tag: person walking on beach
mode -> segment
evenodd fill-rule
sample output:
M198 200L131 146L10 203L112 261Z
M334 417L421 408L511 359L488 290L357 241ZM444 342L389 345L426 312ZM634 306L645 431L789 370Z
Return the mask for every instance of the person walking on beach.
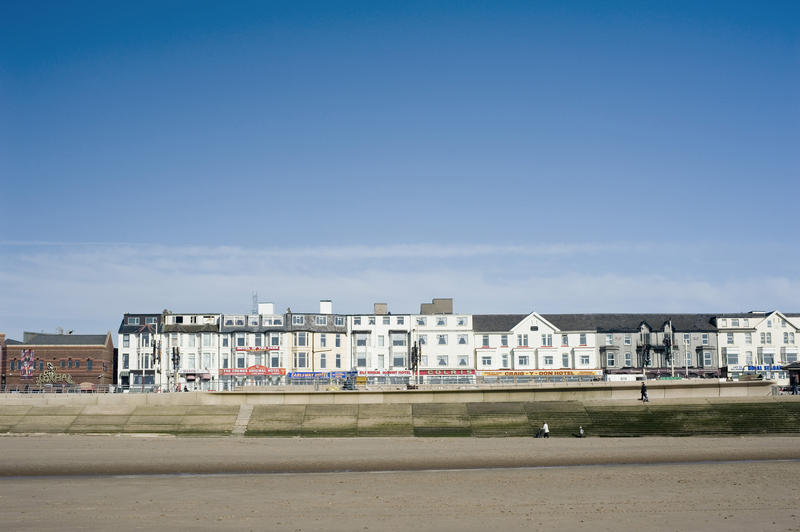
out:
M542 427L543 435L544 438L549 438L549 428L547 423L545 422Z
M649 402L648 396L647 389L645 382L643 380L641 388L641 400L644 402Z

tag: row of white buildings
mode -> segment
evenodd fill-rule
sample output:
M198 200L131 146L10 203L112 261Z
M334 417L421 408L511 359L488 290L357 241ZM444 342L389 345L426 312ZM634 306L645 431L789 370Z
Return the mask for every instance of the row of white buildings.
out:
M679 377L738 378L748 373L782 381L787 377L781 366L797 361L800 338L800 314L785 314L778 311L729 314L502 314L486 315L453 313L452 299L435 299L416 314L392 314L385 304L376 304L369 314L335 314L330 300L321 300L318 313L276 312L273 303L260 303L255 314L181 313L125 314L119 329L117 364L117 383L129 389L176 388L224 390L244 386L323 382L355 375L365 382L404 384L417 379L425 383L536 382L559 380L631 380L639 377ZM419 349L418 373L411 375L411 356L414 345Z

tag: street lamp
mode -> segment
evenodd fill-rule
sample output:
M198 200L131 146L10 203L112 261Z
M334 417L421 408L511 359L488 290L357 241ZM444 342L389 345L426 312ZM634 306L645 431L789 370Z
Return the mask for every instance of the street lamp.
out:
M178 370L180 363L180 354L179 347L172 347L172 354L171 358L174 374L174 380L175 386L177 389L178 381Z

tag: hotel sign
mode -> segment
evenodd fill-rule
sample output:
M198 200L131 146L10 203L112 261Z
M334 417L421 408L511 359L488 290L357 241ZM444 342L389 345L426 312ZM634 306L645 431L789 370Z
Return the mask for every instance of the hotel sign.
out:
M271 368L261 365L256 365L245 368L223 368L218 371L221 376L264 376L269 375L273 376L278 375L285 375L287 371L283 368Z
M480 371L481 375L486 376L602 376L602 370L572 370L567 369L563 370L521 370L523 371L512 370Z

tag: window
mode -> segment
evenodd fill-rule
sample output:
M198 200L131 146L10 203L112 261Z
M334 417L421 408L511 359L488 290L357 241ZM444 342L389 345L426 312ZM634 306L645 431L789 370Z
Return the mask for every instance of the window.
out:
M294 366L298 368L303 368L307 367L307 352L295 352L294 355Z
M418 326L426 326L427 322L426 318L424 317L417 317L416 320Z
M335 347L341 347L341 336L340 334L336 334L335 341Z
M702 337L702 345L708 345L709 343L709 337L708 333L703 333L701 339Z
M525 366L529 365L529 356L527 355L520 355L518 358L518 364L521 366Z
M428 366L428 359L427 355L422 355L420 361L420 365L423 366Z
M687 349L686 356L686 365L689 366L693 366L691 351L688 351Z
M367 342L368 336L367 334L357 334L356 337L356 345L361 347L365 347L367 346Z
M261 347L262 345L262 334L258 333L256 333L254 338L255 342L254 343L255 347ZM207 345L204 342L204 347L207 347L211 344Z
M489 335L482 335L482 347L487 348L489 347Z
M377 368L381 369L385 368L385 355L383 354L378 354L377 357Z
M222 347L228 347L229 345L229 340L228 336L223 336L222 339Z
M606 353L606 358L607 366L611 367L615 365L615 357L613 352L610 351Z
M786 362L789 363L793 363L797 361L798 357L797 352L787 352L786 355Z
M569 366L569 356L567 353L563 353L562 356L562 367L564 368L568 368Z
M690 334L686 333L684 335L684 344L689 345L690 343Z
M93 369L93 360L91 359L87 359L87 369L88 371L92 371ZM40 363L40 370L42 369Z
M605 341L606 345L612 345L613 343L613 335L611 334L606 334L605 337Z
M766 342L766 333L762 332L760 334L760 342L761 344L765 344Z
M229 356L227 353L223 354L222 353L221 360L222 368L224 369L228 369L229 367Z
M321 333L319 338L321 347L326 347L327 340L326 335L325 333Z
M235 325L238 326L244 326L244 317L240 316L236 316L238 317L235 317ZM196 317L191 317L191 322L194 323L196 322Z
M129 369L129 354L127 353L123 353L122 360L122 369Z
M553 364L553 356L549 355L548 355L544 357L544 364L547 366L552 366Z
M337 316L334 318L334 322L335 326L344 326L344 317L342 316Z
M337 353L335 356L335 362L336 368L341 368L341 354Z
M61 368L66 368L66 362L65 360L61 360ZM17 366L17 370L21 370L21 361L20 361ZM12 364L13 366L13 361Z
M295 325L304 325L304 316L300 315L292 315L292 324Z
M184 335L186 341L187 347L195 347L196 343L196 335L192 334L186 334L188 335ZM244 339L244 335L242 335L243 340ZM244 343L240 344L244 346Z
M376 317L374 316L369 316L368 319L368 325L375 325L376 323Z
M320 368L326 368L326 355L325 353L321 353L320 358Z
M419 345L426 345L427 343L427 335L423 334L422 334L418 336Z
M316 324L322 326L326 326L327 324L327 316L322 316L318 315L317 317L316 315Z
M259 316L257 315L252 315L248 317L248 325L252 327L256 327L259 326Z
M774 353L768 352L764 352L763 355L763 361L764 365L773 365L774 363Z
M436 325L439 326L445 326L447 325L447 321L446 317L442 316L436 318Z
M526 334L518 334L517 337L517 345L520 346L528 346L528 335Z
M307 344L307 333L305 332L299 332L295 333L295 345L298 346L306 346Z
M502 367L504 368L508 368L509 366L509 357L508 353L503 353L502 356Z
M788 332L784 332L783 335L783 342L785 343L789 343L789 336Z
M739 320L737 319L731 319L731 326L734 327L738 327L739 325Z
M568 335L564 334L563 334L561 336L561 346L567 346L569 345L568 340Z
M246 364L245 363L245 355L243 354L237 354L237 361L236 359L237 368L245 368Z
M467 340L467 335L465 335L461 334L463 335L457 335L457 341L459 345L465 345L468 343Z
M506 347L508 347L508 335L501 335L501 346Z
M745 327L749 327L749 319L745 318L743 320L743 326Z
M632 355L630 352L626 352L624 356L624 361L625 367L631 367L632 365Z
M359 316L354 316L353 319L353 325L361 325L361 317Z
M732 351L727 351L726 353L726 357L727 365L731 366L732 365L738 365L738 352Z
M245 334L241 333L237 333L236 336L236 346L239 347L244 347L245 345L245 341L246 337Z
M445 334L439 334L441 335L437 335L437 344L440 345L446 345L447 343L447 335Z
M212 337L210 333L202 333L202 346L205 347L210 347L212 344ZM259 345L261 344L256 344Z
M542 334L541 337L542 342L542 346L552 347L552 334Z
M383 326L384 325L390 325L390 317L388 316L384 316L382 319Z
M772 344L772 339L771 332L767 332L766 335L766 343L768 344Z
M624 345L631 345L631 336L630 334L626 334L624 337Z
M140 318L138 317L128 317L127 323L130 325L139 325L140 321Z
M586 338L586 333L580 333L579 338L579 343L582 347L583 346L587 345Z
M727 333L727 344L729 345L733 345L734 341L734 335L732 332L728 332L730 333Z
M405 367L405 358L404 354L400 353L395 353L393 356L393 361L392 363L394 367Z
M750 332L746 332L745 335L745 343L749 345L752 344L752 333Z
M796 333L793 332L789 333L789 342L787 343L794 344L795 342L795 334Z
M130 347L130 335L128 334L124 334L123 337L123 345L122 347L126 348Z
M280 354L276 352L272 352L270 356L270 361L271 367L275 368L281 366L280 359Z
M75 362L75 368L80 368L80 362L81 361L77 360Z
M366 353L357 353L356 357L356 361L357 367L362 367L362 368L366 367Z
M772 321L773 320L769 319L767 321L767 327L770 328L772 327Z
M707 367L711 366L712 362L711 351L706 350L704 351L703 352L703 365Z
M723 319L720 319L720 326L722 327L726 327L727 325L727 320L725 318L721 318Z
M448 366L448 355L437 355L437 365L440 366Z
M397 318L396 316L396 321L397 325L404 325L404 317L402 316L398 316Z
M465 326L467 325L467 321L466 317L457 317L457 326Z
M140 341L141 344L140 347L149 347L150 345L150 336L149 334L145 332L146 333L142 333Z
M398 347L407 345L407 339L405 333L391 333L392 346Z
M270 336L270 345L274 347L276 346L280 346L280 334L276 333L272 333Z

